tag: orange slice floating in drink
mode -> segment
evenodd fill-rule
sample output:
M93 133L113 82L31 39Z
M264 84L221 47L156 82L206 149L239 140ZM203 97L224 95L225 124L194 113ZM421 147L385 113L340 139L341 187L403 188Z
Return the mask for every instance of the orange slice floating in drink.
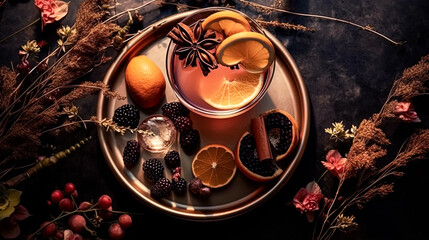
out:
M247 104L255 98L262 88L264 79L263 80L264 74L255 74L244 71L239 71L241 72L225 77L221 79L220 85L217 89L212 95L208 96L202 96L205 101L212 106L218 109L234 109L239 108Z
M255 73L261 73L271 66L275 58L275 52L274 47L270 40L262 34L254 32L240 32L226 38L219 46L216 53L217 61L221 64L227 66L233 66L239 64L245 68L248 72Z
M249 23L241 14L231 11L225 10L212 14L203 21L202 26L204 30L211 29L220 33L224 33L226 37L230 36L236 33L247 31L252 31Z
M236 170L236 166L234 158L234 153L230 149L223 145L216 144L212 144L206 146L199 151L194 158L192 162L192 171L195 177L201 179L202 183L206 186L213 188L218 188L224 186L230 182L233 178L235 174Z

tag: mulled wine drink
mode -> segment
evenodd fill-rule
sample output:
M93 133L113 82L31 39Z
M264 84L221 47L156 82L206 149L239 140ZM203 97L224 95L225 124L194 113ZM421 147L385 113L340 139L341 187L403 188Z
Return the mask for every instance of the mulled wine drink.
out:
M265 94L271 82L274 70L274 62L275 56L274 47L270 40L265 36L263 30L252 19L237 11L224 8L208 8L196 11L173 28L168 35L172 40L169 45L167 52L166 65L169 82L178 98L186 107L200 115L213 118L226 118L236 116L249 110L259 102Z

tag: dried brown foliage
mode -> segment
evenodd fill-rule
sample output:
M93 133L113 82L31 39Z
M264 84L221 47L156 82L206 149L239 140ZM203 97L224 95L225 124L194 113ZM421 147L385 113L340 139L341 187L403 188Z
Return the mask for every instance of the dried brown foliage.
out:
M358 131L353 141L352 145L348 154L347 159L346 178L354 177L357 172L362 169L373 169L375 165L375 160L380 158L386 155L388 151L383 147L391 143L387 138L385 134L380 128L376 126L376 122L374 120L377 116L376 114L373 118L368 120L364 119L359 126Z
M428 90L429 74L429 55L426 55L416 64L411 67L404 70L401 77L394 81L392 88L388 96L385 104L381 110L380 115L378 121L382 121L388 118L396 117L393 113L395 109L396 104L401 101L411 101L413 97L419 96L423 94L427 94Z
M429 129L422 129L413 134L408 141L406 146L402 152L400 152L393 162L393 164L399 167L400 166L405 166L409 161L418 159L422 159L426 157L429 152Z
M410 133L403 144L398 150L391 143L392 139L387 138L386 132L393 132L400 129L405 123L393 113L399 102L412 101L416 97L428 92L427 83L429 79L429 54L420 60L416 65L404 70L402 76L395 81L384 105L379 113L374 114L371 118L362 120L348 152L345 172L340 179L334 197L330 199L330 203L322 212L324 220L319 230L319 234L313 237L320 239L330 239L337 229L345 230L341 225L345 221L340 221L349 207L354 206L361 208L375 197L383 197L394 191L394 177L401 177L404 173L402 168L413 160L429 158L429 129L424 129L414 126L414 131ZM355 178L352 189L343 189L344 181ZM346 198L340 203L336 202L340 195ZM393 159L387 159L388 152L393 152Z
M14 133L8 135L0 140L0 150L2 161L1 163L4 164L12 160L25 158L34 157L34 154L38 149L41 143L40 138L40 133L36 132L29 128L24 127L22 124L17 124L10 130Z
M16 84L16 79L17 75L15 72L4 66L0 67L0 93L12 93L15 88ZM4 111L9 105L10 101L11 101L10 94L0 94L0 111Z
M276 20L274 21L266 21L260 18L259 18L255 20L257 21L256 22L263 27L266 28L271 26L272 27L282 28L287 30L304 31L309 31L311 32L315 30L299 24L293 24L285 22L280 22Z
M384 156L388 153L386 147L391 143L384 132L388 129L382 129L384 122L389 119L395 118L394 112L398 102L405 101L410 101L415 97L427 93L428 89L426 85L429 80L429 55L422 57L417 64L404 70L401 77L394 81L391 91L380 113L374 115L368 120L364 119L359 126L357 134L353 141L352 145L348 154L348 165L347 167L348 177L353 177L360 170L374 167L376 159ZM406 165L406 159L411 160L416 150L412 151L406 147L397 157L401 156L401 166ZM415 146L419 144L415 139L420 139L420 143L419 147L420 151L427 153L427 147L423 146L425 142L424 137L414 137L412 138ZM420 134L425 137L424 131ZM416 155L422 155L421 153Z
M96 58L99 54L101 52L111 45L113 33L119 30L119 26L112 23L103 24L105 23L99 23L89 32L87 36L78 41L74 47L69 52L61 63L53 68L52 73L48 78L50 79L51 83L48 89L48 91L59 86L71 83L76 79L89 71L94 66Z
M396 81L393 87L394 91L390 94L392 98L400 98L404 100L409 100L416 96L420 95L420 94L428 91L427 83L429 80L429 54L420 60L419 63L405 70L404 71L402 77Z
M363 208L363 204L365 204L369 202L376 197L384 197L393 192L394 192L394 185L392 184L383 184L379 186L378 186L368 189L368 191L364 192L361 197L356 199L353 203L353 204L357 204L357 205L360 209Z
M65 95L58 100L58 103L64 105L69 105L74 101L78 99L80 99L88 95L95 94L99 92L100 90L104 92L109 92L109 87L104 84L105 83L99 82L85 82L79 85L73 86L73 90L69 93Z
M2 79L0 83L0 107L1 111L0 116L0 165L3 170L5 166L13 166L17 163L10 160L23 160L37 156L38 149L41 144L41 136L49 129L64 123L68 126L62 130L70 131L76 128L76 124L68 124L71 120L61 118L64 114L63 109L72 105L74 100L102 91L108 96L116 97L117 94L110 92L107 86L100 82L85 82L81 84L75 82L93 68L110 59L103 54L104 50L112 45L112 38L119 29L117 24L100 22L105 13L98 5L99 1L85 0L80 5L74 26L76 33L69 37L73 39L71 48L54 62L48 70L28 83L24 82L28 76L22 77L4 67L0 68L0 75Z
M92 28L96 26L97 24L101 22L102 18L105 16L106 12L100 10L100 7L102 3L98 0L84 0L80 5L76 15L75 25L73 26L76 30L76 34L70 37L70 41L75 42L80 39L86 36L91 32Z

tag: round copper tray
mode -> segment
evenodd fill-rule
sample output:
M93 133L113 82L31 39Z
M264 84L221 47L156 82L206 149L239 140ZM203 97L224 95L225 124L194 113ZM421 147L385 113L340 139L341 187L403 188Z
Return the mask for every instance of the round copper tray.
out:
M144 178L141 165L145 159L154 157L162 160L163 154L151 154L143 151L141 155L141 163L132 170L125 168L122 159L122 152L125 145L128 140L137 138L135 134L129 133L122 135L109 131L102 127L97 128L100 145L108 165L121 184L145 204L172 216L190 220L219 220L239 215L257 206L281 189L292 175L304 152L308 137L310 124L310 111L308 95L305 86L298 69L292 57L282 44L271 33L265 32L276 48L276 67L272 82L265 97L251 110L242 115L229 119L210 119L191 113L194 127L200 131L201 139L201 147L214 143L223 144L234 150L238 140L243 132L250 129L250 119L255 116L267 110L275 108L283 109L295 117L300 127L300 140L294 153L283 162L284 171L280 177L269 183L257 183L248 179L238 170L233 180L227 185L218 189L213 189L210 197L205 200L188 193L183 196L172 194L167 198L159 200L153 199L150 195L150 189L151 183ZM165 35L180 21L194 11L188 11L171 16L149 26L131 41L127 45L112 64L105 76L104 83L123 96L127 96L124 78L124 73L126 65L133 56L145 54L158 65L165 75L165 63L166 49L170 40ZM123 100L110 99L100 94L97 107L97 120L113 117L114 110L121 105L131 102L130 98ZM191 162L194 155L187 155L181 150L177 142L173 146L181 155L182 176L188 181L192 180ZM175 101L176 98L170 86L167 86L164 102L159 106L140 112L141 120L152 114L161 113L161 106L166 102ZM166 176L171 179L171 174L166 170Z

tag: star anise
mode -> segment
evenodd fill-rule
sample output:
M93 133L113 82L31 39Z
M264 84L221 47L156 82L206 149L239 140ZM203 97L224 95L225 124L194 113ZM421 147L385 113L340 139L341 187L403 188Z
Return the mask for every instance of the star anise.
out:
M184 23L179 23L168 33L168 37L170 37L179 47L175 50L175 54L177 54L180 60L185 59L185 67L191 66L193 67L197 66L197 60L199 64L202 71L205 77L212 70L217 68L217 61L214 55L210 50L214 49L220 42L220 40L216 39L216 34L212 30L204 31L202 27L201 21L198 21L192 29Z

